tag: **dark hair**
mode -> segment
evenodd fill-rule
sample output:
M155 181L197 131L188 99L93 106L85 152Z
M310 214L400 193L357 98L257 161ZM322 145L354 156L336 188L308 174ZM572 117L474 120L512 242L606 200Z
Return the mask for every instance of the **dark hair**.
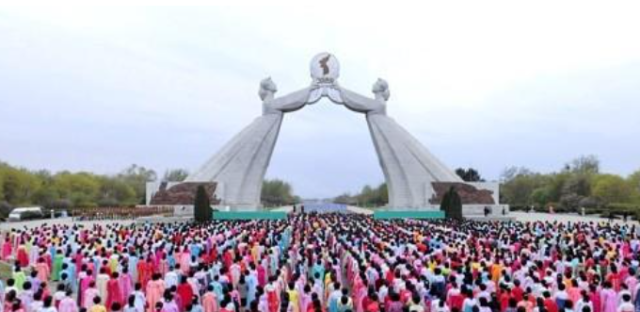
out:
M118 302L113 302L111 306L111 311L114 312L120 311L121 307L121 304Z
M53 298L51 296L47 296L44 298L43 305L43 306L49 308L47 307L51 307Z
M135 303L135 297L134 295L130 295L128 298L128 304L130 307L134 307Z

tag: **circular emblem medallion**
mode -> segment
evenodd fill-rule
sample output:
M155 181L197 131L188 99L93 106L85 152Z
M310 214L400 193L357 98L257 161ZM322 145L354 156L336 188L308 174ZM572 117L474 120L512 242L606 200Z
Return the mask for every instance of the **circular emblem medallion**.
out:
M339 76L339 64L337 58L333 55L324 51L323 53L317 54L312 60L310 64L310 68L311 76L315 81L321 82L325 82L330 83L335 81Z

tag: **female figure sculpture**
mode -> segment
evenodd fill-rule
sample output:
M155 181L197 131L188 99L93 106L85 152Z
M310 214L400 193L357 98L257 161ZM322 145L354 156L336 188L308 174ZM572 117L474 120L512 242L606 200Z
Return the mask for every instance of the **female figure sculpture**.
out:
M300 109L307 103L311 90L315 87L308 87L284 96L276 98L277 87L270 77L260 82L259 95L262 101L262 116L257 118L229 141L222 149L207 161L203 166L187 177L186 182L194 182L213 181L217 182L217 195L224 200L223 204L232 204L235 209L255 209L260 202L260 196L262 184L280 129L284 114Z
M339 87L342 103L336 103L341 104L353 111L365 114L375 148L386 180L389 193L389 206L396 208L418 208L428 206L429 200L433 194L432 182L462 182L461 178L443 164L418 141L394 120L386 115L386 103L390 95L388 84L384 79L378 79L371 89L375 98L369 98L344 88Z

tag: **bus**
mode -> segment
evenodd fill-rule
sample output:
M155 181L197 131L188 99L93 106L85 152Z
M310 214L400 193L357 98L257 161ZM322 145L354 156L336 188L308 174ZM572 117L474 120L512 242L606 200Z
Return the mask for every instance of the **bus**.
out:
M36 219L40 219L44 218L44 214L41 207L17 207L12 210L9 214L8 219L10 221L18 221Z

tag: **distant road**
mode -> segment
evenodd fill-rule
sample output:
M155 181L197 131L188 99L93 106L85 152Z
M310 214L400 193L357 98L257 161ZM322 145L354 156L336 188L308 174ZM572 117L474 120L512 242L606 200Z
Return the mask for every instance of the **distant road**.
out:
M0 222L0 231L9 230L13 228L24 228L25 226L28 228L38 227L46 223L51 224L65 224L70 225L77 224L81 224L85 226L91 226L94 224L112 224L116 223L125 224L131 224L136 220L103 220L81 221L75 221L70 217L65 218L49 219L34 220L13 222Z
M607 222L609 219L593 215L582 216L575 214L559 214L515 212L511 212L509 216L513 217L518 221L549 221L570 222ZM65 224L70 225L77 224L81 224L85 226L91 226L94 224L112 224L116 223L125 224L131 224L135 220L103 220L81 221L75 221L70 218L59 218L55 219L49 219L35 220L16 222L0 222L0 231L5 231L14 228L31 228L40 226L46 223ZM334 204L322 204L324 205L305 206L305 212L315 211L322 212L351 212L356 213L373 214L372 210L358 207ZM284 206L273 211L291 211L292 206ZM625 224L621 219L614 219L613 223L620 224ZM638 221L627 221L626 224L639 224Z
M528 221L549 221L570 222L606 222L609 220L606 218L600 217L596 215L589 215L583 216L575 214L559 214L561 213L554 214L544 213L530 212L532 213L521 212L511 212L510 215L516 218L516 220L525 222ZM614 219L613 223L620 224L625 224L625 222L620 219ZM634 221L627 221L626 224L638 224L638 221L632 220Z

